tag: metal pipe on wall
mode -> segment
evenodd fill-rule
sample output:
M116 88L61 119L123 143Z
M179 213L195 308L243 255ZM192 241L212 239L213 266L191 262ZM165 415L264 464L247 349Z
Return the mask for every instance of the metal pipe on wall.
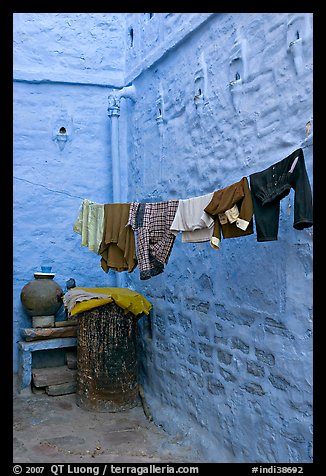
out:
M119 132L120 102L121 98L129 99L135 102L136 98L136 87L133 85L122 88L121 90L114 90L108 97L108 115L111 119L111 141L112 163L112 185L113 203L121 203L121 169L120 165ZM120 273L116 273L116 285L119 287L123 287L124 278Z

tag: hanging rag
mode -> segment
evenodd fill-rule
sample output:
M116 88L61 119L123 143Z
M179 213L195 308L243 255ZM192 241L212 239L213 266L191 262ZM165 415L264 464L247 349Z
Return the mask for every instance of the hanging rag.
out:
M197 197L194 197L189 199L179 200L179 203L175 217L171 225L170 229L175 236L180 230L182 233L182 242L194 242L192 243L210 241L213 233L214 219L203 210L210 202L213 196L213 191L211 193Z
M81 246L86 246L89 250L99 254L99 250L103 235L104 223L104 204L98 204L87 199L84 199L77 218L74 224L73 229L75 232L81 235Z
M144 203L132 202L130 205L130 212L128 224L131 225L135 233L136 250L136 254L140 271L140 279L145 280L150 278L163 272L164 266L168 261L175 239L175 235L169 230L175 216L179 200L171 200L166 201L153 203Z
M137 265L134 232L131 226L127 224L129 219L130 207L130 203L117 203L113 204L104 204L104 229L102 242L98 253L102 256L101 261L101 268L107 273L111 269L120 272L125 271L132 272Z
M254 211L257 237L257 241L272 241L277 240L279 224L280 204L280 200L290 193L292 187L294 190L294 220L293 227L298 230L313 226L313 213L311 188L305 165L303 150L300 147L285 158L264 170L250 175L250 185L252 196Z
M211 246L216 249L220 249L221 231L222 229L223 238L230 238L244 236L253 234L253 204L247 178L243 177L241 180L229 186L214 192L212 200L205 208L205 212L213 216L215 220L213 235L210 242Z

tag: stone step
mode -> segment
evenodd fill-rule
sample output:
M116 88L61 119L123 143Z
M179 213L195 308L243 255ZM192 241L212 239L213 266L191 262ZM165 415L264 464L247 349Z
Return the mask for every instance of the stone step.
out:
M46 394L46 388L44 387L37 387L34 385L32 385L32 393L35 394Z
M66 337L75 337L77 334L77 326L60 326L62 327L46 328L27 328L21 329L21 335L26 341L30 341L42 339L48 339Z
M32 371L32 376L35 387L46 387L68 383L75 383L77 376L77 371L70 369L66 366L61 366L59 367L53 367L34 369Z
M54 327L59 327L72 326L76 326L78 321L76 320L78 319L69 319L71 320L58 321L54 322Z
M53 396L64 395L74 393L76 392L76 383L75 381L73 382L68 382L55 385L51 385L46 387L46 392L49 396Z

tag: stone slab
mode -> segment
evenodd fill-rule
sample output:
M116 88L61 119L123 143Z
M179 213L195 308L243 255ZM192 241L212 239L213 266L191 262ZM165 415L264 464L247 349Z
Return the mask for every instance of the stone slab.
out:
M39 387L39 388L33 385L32 386L32 393L35 394L45 394L46 392L46 388L42 387Z
M56 327L73 326L77 326L78 321L76 320L78 319L69 319L71 320L58 321L54 322L54 326Z
M32 324L33 328L41 328L54 327L54 315L49 315L51 316L33 316L32 319Z
M76 381L71 381L73 382L67 382L46 387L46 393L50 396L56 396L69 394L77 392L76 391L76 385L77 387Z
M61 337L75 337L77 334L77 326L62 326L64 327L44 328L27 328L21 329L21 333L23 338L27 341L37 340L44 339L49 339Z
M76 382L76 370L72 370L65 366L61 366L59 367L51 367L36 369L32 370L33 383L37 387L49 387L47 386L62 384L70 382Z

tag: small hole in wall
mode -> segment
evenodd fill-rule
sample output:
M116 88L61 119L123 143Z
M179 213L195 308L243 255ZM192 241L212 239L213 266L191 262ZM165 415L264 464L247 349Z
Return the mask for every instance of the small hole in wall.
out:
M134 36L134 32L132 26L129 30L130 42L130 47L133 47Z
M61 127L59 130L59 133L62 134L66 134L66 128L65 127Z
M198 95L199 97L202 93L202 91L200 87L198 90Z
M240 80L240 75L237 71L235 75L235 80Z
M158 112L159 110L159 115L162 115L161 109L159 107Z
M300 39L300 35L298 29L296 32L296 39Z

